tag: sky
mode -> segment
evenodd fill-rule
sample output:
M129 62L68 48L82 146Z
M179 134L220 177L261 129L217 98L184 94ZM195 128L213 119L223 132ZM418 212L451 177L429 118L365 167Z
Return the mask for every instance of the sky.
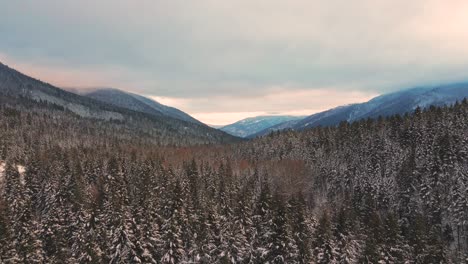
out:
M309 0L165 0L79 0L28 0L16 1L0 0L0 61L29 75L58 86L79 88L112 87L140 94L178 108L209 124L227 124L249 116L272 114L307 115L340 105L366 101L377 95L415 86L468 80L468 0L329 0L325 1Z

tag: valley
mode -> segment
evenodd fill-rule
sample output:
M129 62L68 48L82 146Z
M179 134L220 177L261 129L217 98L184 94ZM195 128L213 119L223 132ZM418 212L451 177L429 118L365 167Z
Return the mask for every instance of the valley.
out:
M379 97L361 105L338 108L293 121L298 129L279 130L250 140L238 138L209 127L179 111L122 91L106 90L85 96L70 93L2 66L0 73L0 145L1 172L0 191L0 261L7 263L22 263L33 260L37 263L403 263L461 263L468 254L467 209L468 171L468 105L465 86L446 86L419 91L407 90L416 97L396 94ZM396 100L402 104L392 108Z

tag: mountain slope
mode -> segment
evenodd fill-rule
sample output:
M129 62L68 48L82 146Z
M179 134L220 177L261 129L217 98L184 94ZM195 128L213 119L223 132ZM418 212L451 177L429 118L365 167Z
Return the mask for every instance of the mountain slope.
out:
M102 88L104 89L99 89L88 92L82 94L86 96L106 103L136 111L158 116L162 115L198 124L202 124L202 123L189 115L178 109L161 104L151 99L135 94L111 88Z
M376 97L365 103L347 105L335 108L309 116L297 122L289 122L276 125L259 132L252 136L260 136L265 135L273 131L287 129L301 130L312 127L337 125L342 121L353 122L361 119L370 118L376 118L380 116L388 116L398 114L402 114L413 111L418 107L426 108L432 105L439 106L451 104L463 100L463 98L468 97L468 83L457 83L453 84L425 87L420 87L383 95Z
M95 118L108 120L112 119L123 120L123 114L118 112L110 106L99 103L91 99L71 93L25 75L1 63L0 64L0 93L4 95L15 97L25 97L37 101L42 101L61 106L82 117Z
M250 135L254 134L267 128L284 122L298 120L304 118L300 116L258 116L244 119L223 127L219 129L232 135L240 137L247 137Z
M89 118L105 121L118 121L125 125L128 131L132 131L149 135L164 135L166 143L171 142L177 142L181 144L196 144L237 142L239 139L225 133L202 124L198 124L171 117L155 110L150 114L116 106L66 91L25 75L5 65L0 63L0 95L5 102L14 101L20 104L26 104L27 108L36 107L36 105L31 105L32 102L43 108L44 104L49 105L51 109L60 108L78 116L82 118ZM25 106L16 106L24 110ZM152 109L149 105L147 109Z

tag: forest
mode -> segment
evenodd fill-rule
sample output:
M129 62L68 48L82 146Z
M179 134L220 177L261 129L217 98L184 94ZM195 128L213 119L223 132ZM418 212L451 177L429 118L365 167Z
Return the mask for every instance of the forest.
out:
M121 121L84 118L51 103L38 103L26 98L10 98L2 95L0 107L0 237L0 263L372 263L468 263L468 103L466 99L451 106L420 108L411 113L305 130L276 132L256 139L225 144L208 144L149 129L136 130Z

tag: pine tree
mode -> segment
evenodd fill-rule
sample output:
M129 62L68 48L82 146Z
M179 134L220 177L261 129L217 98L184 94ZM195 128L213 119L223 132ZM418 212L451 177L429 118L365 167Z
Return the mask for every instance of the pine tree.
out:
M313 236L315 238L313 242L314 250L314 258L317 263L329 263L334 260L332 235L331 223L329 215L327 211L323 211L323 212L319 219L317 227Z
M161 240L163 244L160 247L162 251L161 254L161 263L172 263L170 264L178 263L184 260L186 253L183 245L182 234L184 215L183 209L182 192L180 184L178 180L176 180L166 198L167 199L163 209L163 217L164 221L161 227Z
M117 228L114 233L114 238L112 242L113 245L111 251L111 257L110 264L131 263L140 263L142 262L138 255L137 256L136 248L135 244L131 240L130 235L127 229L126 223L123 223L123 225Z
M6 237L10 237L10 247L9 252L5 252L6 256L10 255L11 262L15 259L20 262L31 263L41 263L44 258L44 253L42 250L42 243L38 236L38 223L33 215L31 201L29 192L22 183L21 176L13 162L9 160L5 167L5 190L4 194L7 207L5 210L9 219L4 219L2 222L9 224L4 232Z
M254 250L253 261L255 263L263 263L268 256L269 252L269 243L271 239L272 232L270 223L272 215L271 208L272 199L268 182L264 179L261 184L260 194L256 203L256 207L254 212L253 221L253 241L252 246Z
M84 212L80 212L77 217L76 228L74 231L73 236L72 253L75 260L80 263L98 263L102 262L102 251L99 246L97 242L98 237L96 233L95 226L90 223L90 217Z
M294 244L297 249L297 256L295 256L295 260L298 263L309 263L310 259L310 236L308 227L306 222L305 213L306 215L305 201L302 193L299 193L297 197L292 196L288 203L289 222L291 227L292 239L294 240Z
M397 263L402 262L410 258L410 250L403 239L401 235L401 230L399 225L398 220L395 214L390 212L386 217L383 224L382 233L383 242L381 247L383 248L384 259L388 262L393 263Z
M292 257L290 254L295 251L295 245L291 244L292 240L289 236L287 228L286 208L283 204L282 199L279 194L275 194L273 201L273 205L271 225L271 235L268 242L268 252L267 261L271 263L279 264L292 262Z
M10 218L10 212L8 208L7 204L4 199L4 197L0 197L0 263L20 263L21 259L17 251L16 250L13 237L14 235L13 231L11 227Z

